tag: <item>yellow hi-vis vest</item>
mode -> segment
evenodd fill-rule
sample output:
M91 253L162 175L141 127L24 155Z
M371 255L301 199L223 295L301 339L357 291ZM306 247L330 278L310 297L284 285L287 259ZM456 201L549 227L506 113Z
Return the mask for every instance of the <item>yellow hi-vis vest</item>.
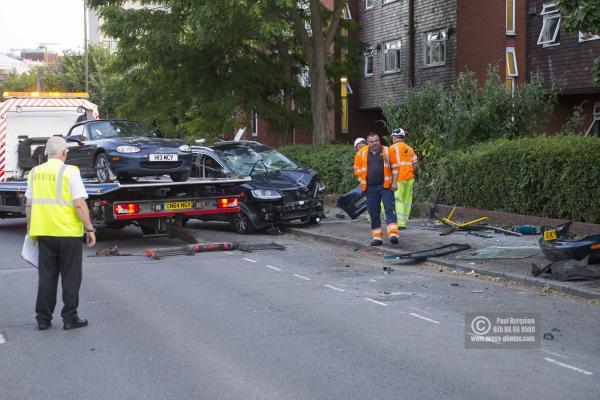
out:
M70 189L70 175L71 169L77 169L77 167L67 165L56 159L51 159L45 163L33 168L29 174L28 183L31 189L32 199L29 233L30 237L48 236L61 237L83 237L83 224L77 215Z

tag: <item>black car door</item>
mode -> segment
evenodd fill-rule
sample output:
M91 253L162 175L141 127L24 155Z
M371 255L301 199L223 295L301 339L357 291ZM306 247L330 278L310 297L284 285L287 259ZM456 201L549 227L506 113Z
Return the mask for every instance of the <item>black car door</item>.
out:
M201 175L205 178L221 178L226 176L224 168L217 160L212 157L208 155L204 155L202 159L202 168L203 174Z
M91 141L85 125L79 125L72 128L67 137L69 151L66 163L77 166L88 173L93 167L93 155L96 147L92 141Z

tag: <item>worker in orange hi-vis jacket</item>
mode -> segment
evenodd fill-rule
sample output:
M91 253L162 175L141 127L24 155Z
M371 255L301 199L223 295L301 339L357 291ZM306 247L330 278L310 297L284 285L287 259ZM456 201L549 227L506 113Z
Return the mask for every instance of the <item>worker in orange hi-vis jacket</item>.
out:
M354 165L354 173L357 177L358 179L360 171L358 171L356 166L357 164L357 160L359 156L360 152L360 150L366 147L367 147L367 142L365 138L359 137L354 142L354 148L356 152L355 156Z
M396 245L399 241L399 233L397 223L392 186L396 181L398 172L392 165L398 162L390 152L387 146L382 146L378 134L370 133L367 138L368 146L361 149L355 159L355 169L358 173L361 187L367 198L367 206L371 221L372 238L371 246L380 246L383 241L383 235L381 227L381 202L385 210L387 228L387 233L391 243Z
M394 143L389 149L396 161L396 166L398 170L397 185L395 192L395 205L399 229L405 229L410 215L412 204L414 180L415 172L417 164L417 157L414 151L406 142L406 131L400 129L394 129L391 135Z

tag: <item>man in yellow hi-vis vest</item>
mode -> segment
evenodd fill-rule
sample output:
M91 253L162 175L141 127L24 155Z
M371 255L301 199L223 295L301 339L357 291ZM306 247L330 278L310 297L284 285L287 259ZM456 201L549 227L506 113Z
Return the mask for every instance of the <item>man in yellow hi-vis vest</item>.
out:
M96 238L86 202L87 194L77 167L64 164L68 151L65 140L60 137L52 137L47 141L46 150L48 161L32 169L29 174L26 194L27 202L27 230L30 237L38 241L39 251L38 276L38 289L36 305L36 317L39 330L47 330L50 326L56 302L57 289L59 274L61 278L64 307L61 313L64 329L68 330L87 326L87 320L80 319L77 312L82 275L82 237L85 229L88 248L95 244Z

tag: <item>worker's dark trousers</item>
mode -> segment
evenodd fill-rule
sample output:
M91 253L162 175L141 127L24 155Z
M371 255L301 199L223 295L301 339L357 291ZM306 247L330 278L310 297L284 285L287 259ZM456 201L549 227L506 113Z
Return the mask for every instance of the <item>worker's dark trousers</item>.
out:
M56 303L58 279L60 274L62 286L63 308L61 313L63 320L72 320L78 318L77 311L79 300L79 294L82 278L82 237L55 237L44 236L38 237L39 251L39 264L38 273L39 279L36 306L36 317L38 321L51 321Z

